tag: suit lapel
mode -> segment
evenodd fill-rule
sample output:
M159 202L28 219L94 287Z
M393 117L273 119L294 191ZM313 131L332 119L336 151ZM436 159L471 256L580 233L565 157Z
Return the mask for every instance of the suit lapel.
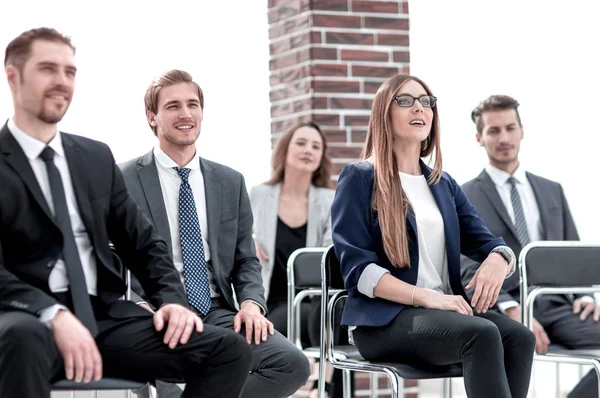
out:
M0 150L5 156L6 161L9 165L20 177L31 193L37 203L52 222L54 219L47 202L44 196L28 159L22 149L5 124L0 131Z
M548 217L551 214L548 200L542 200L548 194L544 190L539 179L534 175L530 173L526 172L526 176L532 188L538 207L541 221L542 225L542 240L550 239L552 235L551 231L548 229L556 223L551 223ZM562 240L562 237L558 237L557 240Z
M200 158L200 162L201 170L203 175L205 191L208 234L208 240L212 262L216 263L218 256L218 240L221 216L222 196L222 192L221 183L216 172L212 166L202 158ZM214 266L212 268L218 273L218 267Z
M278 223L278 211L280 194L281 184L279 183L270 187L269 194L264 198L265 202L264 208L265 210L265 218L262 222L258 222L254 225L262 225L263 230L259 233L266 238L263 244L270 245L267 249L269 253L275 253L276 231ZM274 254L268 257L271 268L274 264Z
M517 240L518 241L517 235L514 226L502 201L499 195L495 185L489 175L484 170L478 177L477 179L482 190L484 194L490 202L495 211L497 212L502 220Z
M70 136L66 134L62 134L62 140L66 158L70 173L73 187L80 215L91 241L94 242L93 231L94 233L92 211L88 188L88 178L86 174L87 165L85 164L84 157L79 147Z
M155 228L159 234L166 242L170 253L173 253L169 224L156 164L154 158L153 152L151 151L139 159L137 170L141 185Z

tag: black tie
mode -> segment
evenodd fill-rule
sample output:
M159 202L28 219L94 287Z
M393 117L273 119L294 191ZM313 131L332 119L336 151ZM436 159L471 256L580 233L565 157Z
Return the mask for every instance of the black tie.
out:
M97 336L97 326L90 298L88 292L83 269L73 233L63 185L60 172L53 161L55 153L52 148L46 147L39 156L45 162L54 205L54 212L55 220L59 226L63 236L63 246L62 257L65 263L69 281L71 296L75 314L80 321L87 327L93 336Z

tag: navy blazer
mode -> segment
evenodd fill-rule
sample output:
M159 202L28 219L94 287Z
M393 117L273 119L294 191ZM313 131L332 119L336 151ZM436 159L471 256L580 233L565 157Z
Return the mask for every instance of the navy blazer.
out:
M370 162L364 161L359 163L346 165L340 174L335 197L331 208L332 228L332 236L335 252L341 264L341 270L348 295L342 318L342 324L357 326L382 326L387 324L405 308L403 304L379 298L370 298L357 290L358 282L363 271L369 264L374 263L390 271L391 275L414 286L417 282L419 257L416 220L411 208L407 216L407 230L409 242L410 267L398 268L392 266L384 251L382 236L376 213L372 207L372 202L374 187L374 168ZM440 181L429 186L444 221L445 238L450 285L454 294L466 297L461 281L460 270L460 253L480 262L484 261L493 248L506 244L502 238L494 238L459 186L448 174L443 173ZM432 170L421 161L421 168L425 178L429 178Z

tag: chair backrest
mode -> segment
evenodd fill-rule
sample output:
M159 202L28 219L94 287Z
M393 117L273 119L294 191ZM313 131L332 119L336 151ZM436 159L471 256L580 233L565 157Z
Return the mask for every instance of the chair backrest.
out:
M520 276L524 287L532 286L541 287L587 287L600 284L600 245L590 244L574 241L540 241L531 243L524 247L520 254L519 261Z
M327 248L302 248L294 251L289 258L287 263L288 275L288 279L294 289L321 288L321 274L320 270L322 257L326 249Z

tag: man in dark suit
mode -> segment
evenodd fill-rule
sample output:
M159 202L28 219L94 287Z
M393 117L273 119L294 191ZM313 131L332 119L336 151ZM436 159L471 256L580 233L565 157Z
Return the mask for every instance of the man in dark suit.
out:
M189 302L205 323L241 333L252 347L253 365L242 397L284 397L292 395L309 377L308 361L304 354L280 334L274 331L272 323L265 318L266 304L261 275L261 265L256 257L252 235L253 216L243 176L230 168L199 157L195 144L201 128L204 100L202 90L186 71L170 70L152 82L144 96L148 123L158 139L158 146L148 153L121 166L126 184L132 196L139 206L153 221L158 232L166 241L187 292ZM178 397L175 387L159 386L159 392L169 397ZM143 298L144 292L138 291Z
M69 107L75 82L74 48L69 38L48 27L25 32L13 40L6 49L5 69L14 104L14 116L0 130L0 353L0 390L3 397L50 398L51 381L65 377L78 382L97 380L104 376L146 381L158 378L187 383L184 397L239 397L248 375L252 355L243 339L234 333L205 324L189 309L184 291L166 245L129 195L109 148L100 142L60 132L56 127ZM114 261L108 243L113 243L124 261L143 285L150 302L159 309L153 316L133 303L118 299L126 292L121 269Z
M482 102L472 113L472 119L476 125L476 140L487 152L489 163L478 177L466 183L461 187L494 236L502 236L518 257L521 250L528 242L540 240L580 240L562 188L560 184L525 171L520 164L518 157L523 130L518 109L519 103L510 96L494 95ZM561 344L570 348L600 348L600 308L591 296L550 295L540 297L535 303L533 328L536 339L536 352L545 353L550 343ZM497 309L510 318L520 322L521 312L519 301L519 275L516 271L503 285L497 301ZM568 397L597 397L597 386L595 372L591 371ZM479 265L463 256L462 263L463 283L467 283L477 271Z

